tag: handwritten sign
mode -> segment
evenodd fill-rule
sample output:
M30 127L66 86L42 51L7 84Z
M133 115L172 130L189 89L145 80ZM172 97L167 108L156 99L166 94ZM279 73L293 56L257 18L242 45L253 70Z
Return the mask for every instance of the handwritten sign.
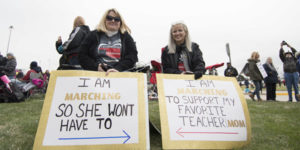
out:
M205 76L198 80L193 80L193 75L176 75L158 74L158 85L159 101L161 121L163 148L166 149L229 149L239 147L250 142L251 131L249 115L244 96L235 78L231 78L211 76Z
M260 62L256 63L256 64L263 78L266 78L268 76L264 68L262 63Z
M38 150L45 149L123 149L149 149L148 116L146 86L146 79L144 74L134 73L112 73L107 76L103 73L87 71L55 71L51 73L51 78L45 100L39 125L34 145L34 149Z

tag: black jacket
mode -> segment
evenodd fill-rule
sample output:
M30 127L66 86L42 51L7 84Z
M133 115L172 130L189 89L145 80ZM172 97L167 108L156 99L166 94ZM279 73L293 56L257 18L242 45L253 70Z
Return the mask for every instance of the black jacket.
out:
M6 65L4 66L0 66L0 71L1 71L7 75L8 76L14 76L16 75L16 71L15 71L17 64L17 63L15 58L11 59L7 59Z
M255 81L259 81L263 80L263 78L256 64L256 63L260 61L252 59L251 59L248 59L249 67L249 75L251 80Z
M224 72L224 76L229 77L236 77L238 74L237 70L235 69L237 68L235 68L231 66L232 67L227 67Z
M79 59L80 65L84 68L82 69L88 70L97 71L98 69L99 62L97 62L98 58L98 46L100 41L97 40L101 38L101 34L106 34L103 32L98 32L97 30L93 30L95 31L90 32L85 39L82 44L80 48ZM113 68L119 71L125 71L133 67L138 60L137 54L138 54L135 43L133 39L127 31L123 34L120 33L121 37L122 48L121 49L121 57L119 61Z
M89 27L84 25L78 27L73 29L70 35L68 40L63 43L59 42L56 42L56 49L58 53L63 54L67 56L71 54L78 53L79 53L80 49L79 49L82 42L85 38L86 36L90 31ZM60 46L62 45L64 50L63 52L59 52L58 49L59 45Z
M297 66L296 68L297 60L295 56L296 51L297 52L294 48L291 47L292 53L291 52L292 56L293 57L289 58L285 57L285 54L283 49L281 47L280 52L280 54L279 54L281 61L282 59L283 65L284 72L290 73L297 72Z
M7 61L7 59L8 58L4 57L0 54L0 66L5 66Z
M264 79L264 82L267 83L277 83L278 81L278 74L276 70L272 70L269 66L269 65L265 63L263 66L268 76Z
M188 52L187 54L189 66L192 72L199 72L203 74L205 73L205 63L203 59L201 50L199 48L198 44L194 43L192 43L192 52ZM179 56L178 56L177 52L170 54L169 51L168 47L166 46L163 51L162 53L161 60L163 68L163 72L166 73L179 74L183 72L178 69L178 64L177 60Z

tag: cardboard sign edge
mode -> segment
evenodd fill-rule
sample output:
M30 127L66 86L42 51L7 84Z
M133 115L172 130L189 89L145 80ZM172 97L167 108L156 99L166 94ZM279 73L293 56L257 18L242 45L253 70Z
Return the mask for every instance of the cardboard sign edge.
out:
M250 143L251 139L251 122L247 104L244 96L240 87L237 82L235 78L231 77L209 76L204 76L200 79L198 80L205 79L209 79L225 81L232 81L236 89L242 104L243 109L246 122L247 130L247 140L245 141L176 141L170 140L169 134L169 130L168 126L169 126L167 113L166 108L164 92L160 90L164 89L163 88L163 84L162 80L165 78L172 79L179 79L194 80L194 76L192 75L187 75L181 76L183 75L165 74L157 74L157 84L159 96L158 94L159 103L160 117L161 124L162 140L163 149L225 149L238 148L246 145Z
M57 76L73 77L74 76L88 76L93 77L97 76L101 77L105 77L105 73L100 72L88 71L74 71L67 70L69 71L52 71L49 83L42 110L33 146L33 150L62 150L60 149L76 150L87 149L85 150L104 149L120 149L120 145L124 149L147 149L147 142L151 137L146 138L148 132L143 129L147 129L148 123L147 117L142 117L146 115L145 109L147 100L145 99L144 92L144 88L138 88L138 102L140 107L138 108L139 114L138 119L139 117L139 144L117 144L95 145L82 145L50 146L43 146L43 142L47 126L48 119L49 115L56 83ZM107 77L114 78L137 78L139 86L144 86L145 80L143 73L131 73L110 73Z

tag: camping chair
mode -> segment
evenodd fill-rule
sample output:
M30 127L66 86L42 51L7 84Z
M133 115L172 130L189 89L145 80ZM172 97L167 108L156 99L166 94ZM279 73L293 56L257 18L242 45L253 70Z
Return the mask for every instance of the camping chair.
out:
M30 82L25 85L22 87L25 92L29 92L27 93L27 97L28 97L34 94L35 93L45 93L45 88L47 84L47 80L46 76L44 76L40 73L31 72L30 75Z

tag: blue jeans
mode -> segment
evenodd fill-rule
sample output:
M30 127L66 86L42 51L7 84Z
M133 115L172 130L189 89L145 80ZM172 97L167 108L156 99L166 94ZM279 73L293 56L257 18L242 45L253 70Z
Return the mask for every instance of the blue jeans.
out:
M253 93L253 95L256 95L258 99L262 99L260 97L260 91L262 88L262 81L253 81L254 85L255 85L255 89Z
M289 101L292 101L293 97L292 99L292 86L294 87L295 97L298 102L299 100L296 95L299 94L298 84L299 80L299 77L297 72L293 72L295 73L284 73L284 77L285 79L286 85L288 92L289 97Z

